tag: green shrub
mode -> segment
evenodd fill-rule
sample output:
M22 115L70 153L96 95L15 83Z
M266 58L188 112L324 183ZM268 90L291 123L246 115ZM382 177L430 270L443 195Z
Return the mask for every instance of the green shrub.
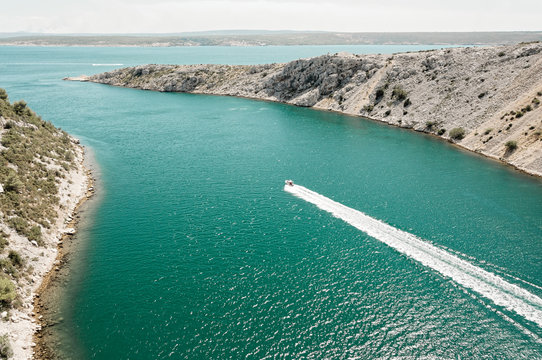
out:
M404 103L403 105L405 108L411 105L412 103L410 99L408 98L407 98Z
M13 105L13 109L17 115L21 115L25 114L25 110L27 109L27 103L23 100L22 100L15 102Z
M16 297L15 286L11 280L7 278L2 275L0 275L0 303L5 306L9 306L11 303Z
M13 351L10 344L9 339L7 334L3 334L5 335L0 336L0 359L9 359L13 357Z
M0 88L0 99L3 100L8 100L8 96L6 90L2 88Z
M501 57L505 56L505 53L502 51L498 53L498 56Z
M521 111L520 111L516 113L515 116L516 118L520 118L525 114Z
M37 241L38 243L41 242L42 238L42 232L40 227L36 225L33 225L29 230L27 234L28 239L31 241Z
M20 268L24 265L24 261L22 257L18 252L14 250L10 250L8 256L8 257L10 261L15 267Z
M4 186L5 190L5 191L12 192L20 193L25 185L23 183L15 173L11 173L6 180L6 182Z
M443 135L446 131L446 129L442 128L438 130L438 135Z
M489 128L484 131L484 135L488 135L493 129L491 128Z
M517 143L517 142L512 140L511 141L507 141L505 144L507 151L512 151L518 148Z
M368 113L372 112L374 108L374 105L365 105L363 108L364 111Z
M0 258L0 269L3 273L11 276L16 279L18 278L18 271L16 267L14 266L9 258Z
M4 125L4 129L8 130L16 126L16 125L13 121L9 120L11 121L7 121Z
M402 101L406 99L408 94L401 86L397 85L398 86L395 86L392 92L392 98L396 98L400 101Z
M540 104L540 100L539 99L535 97L532 101L532 103L536 106L538 106Z
M8 220L8 224L20 234L24 234L27 230L29 225L27 221L24 219L18 216L17 216Z
M453 128L449 133L450 138L454 140L459 140L463 139L465 135L465 131L464 129L459 127L460 128Z
M9 244L8 239L7 240L8 235L2 231L0 229L0 252Z
M427 121L425 124L427 129L431 130L437 123L434 121Z
M72 162L74 160L74 156L72 152L70 151L66 151L65 155L64 156L64 160L68 162Z

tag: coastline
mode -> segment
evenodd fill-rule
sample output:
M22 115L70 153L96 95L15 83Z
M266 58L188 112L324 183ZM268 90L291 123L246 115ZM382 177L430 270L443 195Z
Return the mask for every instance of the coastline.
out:
M530 176L538 180L542 181L542 172L540 172L519 166L509 162L505 158L476 150L478 149L468 147L464 144L458 143L434 133L395 123L385 121L382 119L373 118L365 115L354 114L347 112L334 109L330 109L322 107L313 106L308 108L316 111L329 112L370 121L396 128L423 134L429 136L434 139L448 143L458 150L463 151L471 155L479 155L485 159L490 160L512 169L522 174ZM191 92L191 94L199 95L242 98L244 99L281 104L285 105L299 107L305 107L295 104L269 99L265 99L254 97L242 96L223 94L216 94L201 92ZM87 77L82 76L65 78L63 79L69 81L92 82ZM137 89L145 91L155 91L147 89ZM110 85L117 87L124 87L117 85Z
M542 182L542 172L519 166L508 161L503 157L498 156L469 147L465 144L455 142L446 137L440 136L434 133L412 127L386 121L385 120L339 110L315 106L307 107L315 111L329 112L375 122L392 127L424 134L438 140L449 144L460 151L464 151L471 155L478 155L485 159L490 160L512 169L522 174L530 176ZM238 95L222 94L195 91L189 92L180 91L176 93L183 93L199 95L225 97L231 97L286 105L298 107L306 107L291 103L273 99ZM95 82L90 79L90 76L81 75L76 77L66 77L62 80L68 81L89 82ZM126 88L126 86L105 84L96 82L94 83L122 88ZM136 88L134 89L145 91L157 91L144 88Z
M14 359L33 359L37 336L43 325L37 306L40 296L47 287L62 260L62 249L64 241L75 233L75 228L77 221L77 212L79 208L93 193L92 176L85 166L85 151L77 139L70 137L76 148L75 162L77 166L60 182L58 195L60 199L57 219L53 226L43 235L44 246L32 246L26 237L16 234L14 230L10 232L10 244L26 258L32 269L26 277L26 281L19 286L18 293L20 297L21 306L11 309L0 323L0 331L7 334L10 341Z
M371 118L371 117L360 115L329 109L312 107L313 110L329 112L353 117L371 121L397 128L424 134L440 141L443 141L448 143L457 149L465 152L471 155L478 155L486 159L499 163L499 164L510 168L518 172L535 178L538 180L542 181L542 172L541 172L518 166L512 163L507 162L505 158L479 151L474 148L470 148L464 144L455 142L431 132L425 131L411 127L402 126L398 124L387 122L382 119ZM259 99L247 98L253 100L257 100ZM286 103L282 103L288 105L293 105Z
M503 162L534 176L542 177L542 124L539 119L542 112L542 43L521 43L516 45L478 48L454 48L383 55L361 55L342 53L324 55L281 64L245 65L143 65L118 69L105 73L66 79L92 82L115 86L164 92L222 95L272 101L355 116L434 135L475 153Z
M93 157L91 161L87 148L84 152L83 164L82 164L87 180L86 190L75 206L66 225L70 229L75 231L63 232L57 246L57 255L53 265L45 275L33 299L33 317L38 326L33 335L33 359L41 359L45 360L59 357L57 350L52 348L50 339L51 335L46 331L59 322L51 317L55 311L50 309L52 302L48 299L50 292L54 292L56 286L63 286L58 284L58 280L63 276L62 271L67 270L69 259L70 248L77 246L77 236L82 218L81 213L84 209L83 208L95 194L96 178L93 176L95 163Z

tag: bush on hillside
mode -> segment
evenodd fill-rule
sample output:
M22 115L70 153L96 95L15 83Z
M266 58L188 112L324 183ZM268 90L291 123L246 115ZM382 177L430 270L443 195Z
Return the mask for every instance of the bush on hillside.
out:
M15 286L11 280L7 278L2 275L0 275L0 303L2 307L6 307L10 305L12 301L16 298Z
M434 121L427 121L425 124L427 129L431 130L437 123Z
M14 356L13 355L13 351L10 344L9 339L7 334L3 334L5 335L0 336L0 359L9 359Z
M401 86L397 85L398 86L395 86L392 92L392 98L396 98L397 100L402 101L406 99L408 94Z
M512 151L518 148L517 143L517 142L512 140L511 141L507 141L505 144L507 151Z
M24 262L23 258L22 257L18 252L14 250L10 250L8 256L8 257L13 265L18 268L20 268L23 266Z
M13 105L13 109L17 115L22 115L24 114L26 109L27 109L27 105L25 101L23 100L22 100L15 102Z
M449 133L450 138L454 140L459 140L463 139L465 135L465 131L464 129L459 127L460 128L453 128Z
M7 234L0 230L0 253L9 243L7 239Z
M6 182L4 186L5 190L5 191L19 193L21 192L24 186L24 185L17 175L14 173L12 173L7 177Z

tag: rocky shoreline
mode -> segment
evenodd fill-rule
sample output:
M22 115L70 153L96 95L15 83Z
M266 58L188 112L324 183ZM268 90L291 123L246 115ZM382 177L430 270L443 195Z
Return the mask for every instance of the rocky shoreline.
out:
M428 133L452 142L463 148L509 164L520 170L533 175L542 176L542 55L542 43L523 43L507 46L454 48L389 55L357 55L342 53L298 60L283 64L248 65L146 65L122 69L100 74L67 79L164 92L182 92L233 96L272 101L363 117L400 127Z
M0 280L0 358L29 359L34 358L34 335L44 324L34 301L47 285L52 273L57 270L64 241L75 233L75 213L80 203L89 196L90 175L84 164L85 152L79 141L35 114L23 100L10 103L6 90L0 89Z
M39 300L40 294L47 286L48 280L57 268L62 256L62 245L68 236L72 236L75 232L77 208L90 196L91 176L83 165L83 147L77 144L76 162L77 166L74 170L70 171L59 187L60 206L58 212L58 221L43 236L44 246L28 246L29 240L11 230L10 235L10 245L20 253L24 258L31 259L33 270L27 282L19 284L18 294L21 298L22 307L11 309L0 324L0 332L8 335L14 359L34 359L35 348L39 346L36 336L44 325L39 312Z
M86 189L75 206L71 214L67 219L66 224L68 231L63 232L57 246L57 254L53 266L45 275L41 284L37 290L33 302L34 311L33 315L34 319L39 325L33 335L33 359L51 359L58 358L58 353L57 344L52 340L51 329L60 320L51 318L59 306L58 299L51 300L49 292L54 291L55 286L63 286L57 284L61 276L65 276L64 272L68 272L69 261L68 257L71 249L78 246L73 242L81 220L81 209L95 194L95 179L92 172L88 167L84 166L84 170L86 174ZM56 302L53 310L52 302Z

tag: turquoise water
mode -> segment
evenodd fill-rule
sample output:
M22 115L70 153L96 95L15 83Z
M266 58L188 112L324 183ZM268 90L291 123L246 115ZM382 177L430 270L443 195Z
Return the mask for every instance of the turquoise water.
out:
M423 135L356 118L278 104L223 97L149 92L85 83L62 82L61 77L105 71L119 65L95 66L91 64L188 63L253 63L276 62L337 51L393 53L398 47L338 47L198 48L0 48L0 86L8 90L11 100L24 98L35 111L80 138L85 145L92 147L101 169L102 200L87 234L88 248L82 256L86 272L68 285L76 292L70 297L61 331L66 334L65 351L74 358L121 359L188 358L192 359L291 358L542 358L542 328L426 267L314 206L283 191L284 179L290 178L312 190L426 240L537 295L542 297L542 182L475 155L460 151L448 144Z

